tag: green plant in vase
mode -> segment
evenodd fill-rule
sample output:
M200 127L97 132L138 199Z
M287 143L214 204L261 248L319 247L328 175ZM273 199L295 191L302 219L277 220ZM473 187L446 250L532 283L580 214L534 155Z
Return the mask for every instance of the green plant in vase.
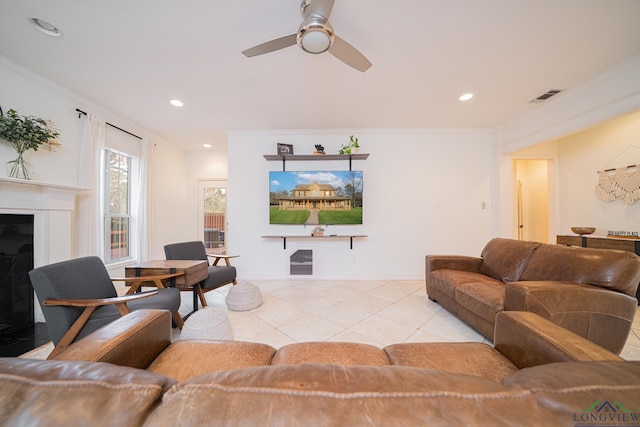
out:
M339 154L349 154L347 155L359 153L358 152L360 147L358 142L358 138L351 135L350 138L349 144L343 145L342 144L339 150Z
M61 145L55 140L59 135L52 122L48 122L40 118L29 116L22 116L12 109L5 114L0 115L0 139L8 143L17 151L18 157L14 160L7 162L8 176L14 178L31 179L31 165L23 159L24 152L30 150L37 151L41 146L52 151L55 147Z

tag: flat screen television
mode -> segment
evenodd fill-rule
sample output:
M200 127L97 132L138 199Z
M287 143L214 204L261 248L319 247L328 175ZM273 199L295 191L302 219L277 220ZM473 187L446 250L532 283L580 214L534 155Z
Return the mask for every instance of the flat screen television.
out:
M304 224L309 225L332 224L362 224L363 212L363 171L269 171L269 224Z

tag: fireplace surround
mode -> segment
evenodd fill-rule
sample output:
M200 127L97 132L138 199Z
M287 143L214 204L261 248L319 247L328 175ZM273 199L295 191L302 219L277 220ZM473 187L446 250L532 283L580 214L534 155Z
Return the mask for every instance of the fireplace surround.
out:
M87 189L73 186L53 184L35 181L0 177L0 214L33 216L33 268L59 261L71 259L75 236L73 230L76 196ZM33 296L34 322L44 322L44 317L36 300Z
M33 215L13 214L0 214L0 338L33 324L34 318L34 299L28 276L28 272L33 268L33 225L34 219Z

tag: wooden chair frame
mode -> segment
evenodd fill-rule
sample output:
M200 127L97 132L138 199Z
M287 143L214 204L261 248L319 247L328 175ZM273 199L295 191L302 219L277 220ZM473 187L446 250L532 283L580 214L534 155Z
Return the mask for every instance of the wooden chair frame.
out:
M231 266L230 258L235 258L240 256L238 255L227 255L211 254L207 254L207 257L216 258L211 265L214 266L218 265L219 261L223 258L227 266ZM207 305L206 299L200 283L198 283L193 286L194 291L197 295L203 308L208 306ZM230 282L222 284L225 285L230 283L234 285L237 284L237 279L235 278ZM194 296L194 311L197 310L197 301ZM213 290L213 288L208 290Z
M94 312L99 308L106 305L115 305L121 315L125 315L131 312L126 303L129 301L144 298L158 293L158 291L151 291L149 292L110 298L96 299L63 300L55 299L48 299L43 301L43 305L50 306L84 307L84 311L60 340L48 358L51 359L61 352L67 347L72 344L86 324Z
M165 287L162 281L185 273L180 272L178 273L139 277L117 278L111 278L111 282L124 281L130 288L124 296L96 299L79 299L75 300L67 299L47 299L41 304L50 306L84 307L83 312L61 339L47 358L52 359L67 347L73 343L92 315L98 308L108 305L115 305L121 316L128 314L130 310L126 303L131 301L155 295L159 292L157 291L138 292L144 282L152 282L156 288L161 289ZM177 311L173 316L173 320L177 327L181 329L184 323L182 318Z

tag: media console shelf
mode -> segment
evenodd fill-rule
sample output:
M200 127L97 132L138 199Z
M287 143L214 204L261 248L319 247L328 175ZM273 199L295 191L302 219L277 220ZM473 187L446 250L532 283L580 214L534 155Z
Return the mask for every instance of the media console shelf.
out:
M282 161L283 171L286 171L286 161L318 161L341 160L349 160L349 170L352 171L352 160L364 160L368 158L370 154L337 154L315 155L266 155L265 153L264 158L269 161Z
M353 238L362 238L369 237L366 235L354 235L325 235L321 236L301 235L264 235L260 237L265 238L279 238L283 239L283 249L286 249L286 243L287 239L328 239L345 238L349 238L350 242L350 249L353 249Z

